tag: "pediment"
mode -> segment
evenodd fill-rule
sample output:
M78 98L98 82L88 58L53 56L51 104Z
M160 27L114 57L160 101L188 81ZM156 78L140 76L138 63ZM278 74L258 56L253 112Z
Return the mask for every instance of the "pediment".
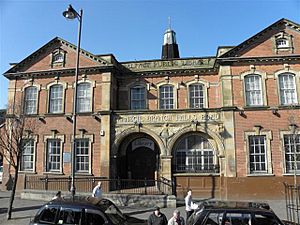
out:
M4 74L21 73L27 73L40 71L44 71L64 69L70 69L75 68L76 64L76 55L77 47L74 45L60 38L56 37L29 56L13 67ZM108 62L99 57L92 54L82 49L81 48L80 55L80 68L89 67L106 66Z
M300 55L300 25L286 19L281 19L245 41L240 44L224 54L220 56L220 58L243 57L268 57L286 55ZM283 41L286 41L286 46L282 45Z

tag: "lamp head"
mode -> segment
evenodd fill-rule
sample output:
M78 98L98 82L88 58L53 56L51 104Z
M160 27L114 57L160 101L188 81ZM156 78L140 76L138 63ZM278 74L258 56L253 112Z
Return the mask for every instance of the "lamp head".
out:
M78 17L78 14L71 5L69 5L66 11L63 12L63 16L68 19L74 19Z

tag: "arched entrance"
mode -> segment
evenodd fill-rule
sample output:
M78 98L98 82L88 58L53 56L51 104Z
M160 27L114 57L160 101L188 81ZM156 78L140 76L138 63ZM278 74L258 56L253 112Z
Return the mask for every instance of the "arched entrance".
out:
M140 134L133 134L125 138L120 147L118 153L118 160L117 164L118 170L117 168L118 177L122 179L131 179L140 180L142 179L153 180L156 178L156 174L158 170L159 160L159 151L158 146L154 140L148 135L138 133Z

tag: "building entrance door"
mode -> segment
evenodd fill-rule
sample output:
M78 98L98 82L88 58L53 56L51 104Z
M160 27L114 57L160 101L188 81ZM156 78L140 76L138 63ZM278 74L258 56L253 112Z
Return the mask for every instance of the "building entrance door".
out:
M154 180L155 178L155 173L157 162L157 156L155 152L152 149L144 147L140 147L131 152L128 156L128 166L130 167L131 177L133 179L141 179Z

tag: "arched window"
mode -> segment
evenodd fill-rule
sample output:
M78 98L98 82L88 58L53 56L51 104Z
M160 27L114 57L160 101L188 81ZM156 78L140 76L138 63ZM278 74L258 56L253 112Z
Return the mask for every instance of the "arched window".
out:
M63 85L59 84L57 84L50 87L49 102L49 113L62 113L63 109Z
M53 56L53 63L62 63L64 60L64 55L60 52L54 55Z
M77 112L89 112L92 110L91 107L91 99L92 101L91 94L91 84L87 82L82 83L78 84L77 89Z
M286 105L297 104L297 97L295 79L295 75L290 73L283 73L278 76L279 80L280 99L282 105Z
M159 108L162 109L173 109L174 107L174 96L173 85L161 85L159 89L159 97L160 99L159 104Z
M201 136L196 134L192 134L180 140L175 148L174 157L174 172L179 173L199 173L218 172L218 167L216 161L216 157L215 152L207 139Z
M204 94L204 85L202 84L193 84L189 86L189 100L190 108L204 108L205 97Z
M136 109L145 109L146 107L146 89L145 87L141 85L136 85L138 86L135 86L130 89L130 93L131 109L135 110Z
M244 80L245 84L246 103L247 106L261 106L263 105L262 92L261 75L252 74L251 75L247 75Z
M37 112L37 91L38 93L37 87L33 86L32 86L25 88L25 99L24 108L25 114L36 114Z

